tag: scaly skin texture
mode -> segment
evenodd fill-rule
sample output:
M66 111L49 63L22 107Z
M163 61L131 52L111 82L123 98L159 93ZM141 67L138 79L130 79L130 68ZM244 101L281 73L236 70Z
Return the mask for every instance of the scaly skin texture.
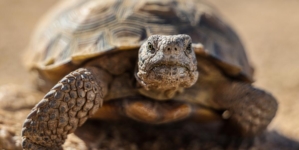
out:
M103 97L107 92L107 85L104 81L98 82L99 78L95 78L95 74L104 76L105 73L98 69L91 67L88 68L79 69L69 74L56 84L32 110L28 116L24 123L22 132L23 140L22 144L24 149L61 149L61 145L65 142L68 134L72 133L87 120L90 116L96 112L103 102Z
M138 63L138 70L136 70L136 79L143 87L140 93L134 96L140 96L141 99L134 101L132 97L123 97L123 100L118 103L112 103L105 111L103 106L102 112L97 115L104 115L110 112L116 113L141 122L155 124L168 123L184 119L190 116L195 112L193 109L201 101L200 97L195 97L194 102L181 100L181 102L175 101L174 97L184 91L184 88L190 87L196 83L199 84L204 82L195 82L202 81L203 77L198 75L205 72L201 69L197 70L202 64L198 63L191 45L191 38L187 35L175 35L171 36L153 35L140 47ZM52 89L31 111L24 123L22 132L24 149L60 149L68 134L72 133L97 111L102 104L108 91L108 86L114 78L100 67L88 67L71 72L55 85ZM264 131L275 115L277 108L277 102L271 95L261 90L255 89L250 84L231 81L220 74L223 79L212 78L214 85L210 85L212 89L209 93L213 100L208 107L210 107L221 110L228 110L230 114L227 120L228 127L238 127L231 131L243 137L248 136L254 136ZM158 100L169 100L164 103ZM122 107L122 111L117 110ZM109 102L105 101L104 105Z
M246 137L251 137L256 135L260 133L265 130L274 117L278 108L278 104L275 98L270 94L262 90L252 87L253 86L245 83L233 82L227 84L221 85L215 95L215 102L221 107L226 109L229 113L229 117L226 125L224 131L225 132L231 133L235 135Z
M196 56L192 48L192 41L190 36L182 34L178 35L167 36L163 35L156 35L150 36L146 42L142 45L139 51L138 67L137 78L143 87L151 92L143 92L143 94L152 98L161 100L164 99L170 99L175 96L175 94L185 88L191 87L197 80L198 76ZM163 94L159 94L161 96L156 96L158 92Z

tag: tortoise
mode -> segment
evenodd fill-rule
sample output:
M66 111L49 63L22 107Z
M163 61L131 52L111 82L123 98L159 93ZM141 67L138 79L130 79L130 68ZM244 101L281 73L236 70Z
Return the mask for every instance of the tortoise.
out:
M269 93L253 87L253 70L248 60L243 46L238 36L220 17L216 11L203 2L194 0L155 1L151 0L112 0L104 2L100 0L64 1L53 9L39 28L30 45L26 59L28 68L37 75L36 82L41 90L49 92L36 104L24 122L22 132L22 145L24 149L60 149L69 134L73 132L89 118L105 120L120 120L127 119L148 124L165 124L187 119L204 120L225 119L227 125L234 128L234 134L244 137L253 137L264 131L275 115L278 105L276 99Z

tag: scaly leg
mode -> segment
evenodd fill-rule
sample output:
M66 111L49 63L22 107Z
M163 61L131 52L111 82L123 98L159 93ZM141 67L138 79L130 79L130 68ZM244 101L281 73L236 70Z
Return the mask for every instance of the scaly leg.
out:
M23 125L22 133L23 141L22 145L24 149L62 149L61 145L65 142L68 134L72 133L80 126L93 114L102 106L103 98L107 92L107 85L111 78L108 73L98 68L92 67L81 68L68 74L52 88L36 106L32 110L25 121Z
M219 106L228 110L230 115L228 119L227 126L230 126L230 130L229 132L239 136L246 137L252 137L260 133L265 130L274 117L278 108L278 104L276 100L273 96L266 92L255 88L251 86L253 85L238 82L234 82L223 86L218 89L219 90L215 101Z

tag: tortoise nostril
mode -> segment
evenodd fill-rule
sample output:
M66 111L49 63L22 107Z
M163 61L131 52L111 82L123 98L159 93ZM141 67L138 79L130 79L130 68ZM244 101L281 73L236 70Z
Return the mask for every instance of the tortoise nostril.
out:
M170 48L168 48L168 51L170 51Z
M175 51L177 51L177 48L175 48Z

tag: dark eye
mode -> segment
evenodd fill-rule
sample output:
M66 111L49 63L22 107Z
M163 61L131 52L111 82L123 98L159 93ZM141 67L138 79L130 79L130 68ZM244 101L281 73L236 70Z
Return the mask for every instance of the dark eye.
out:
M192 43L189 43L187 47L186 46L186 51L189 55L192 51Z
M153 46L150 42L148 42L147 47L148 52L153 53L155 52L155 50Z

